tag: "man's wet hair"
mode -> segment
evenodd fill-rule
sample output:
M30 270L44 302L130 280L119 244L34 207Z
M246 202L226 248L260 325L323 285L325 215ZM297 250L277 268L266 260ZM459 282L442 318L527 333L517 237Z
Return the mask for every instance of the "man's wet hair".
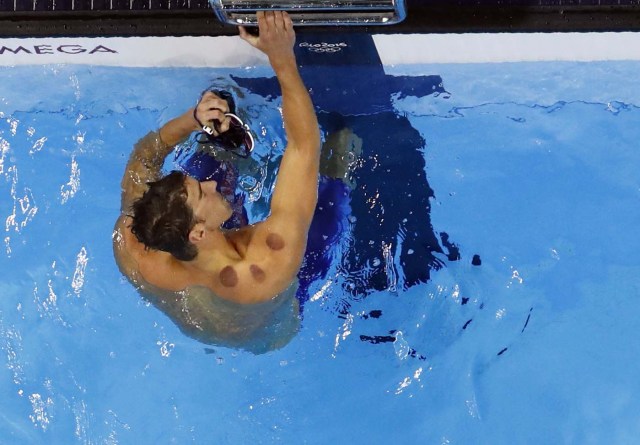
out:
M130 229L137 239L148 248L168 252L179 260L186 261L193 260L197 255L197 247L189 241L189 234L197 222L192 209L187 203L187 190L185 184L186 175L178 171L174 171L157 181L148 183L148 190L137 200L132 204L131 211L132 223Z

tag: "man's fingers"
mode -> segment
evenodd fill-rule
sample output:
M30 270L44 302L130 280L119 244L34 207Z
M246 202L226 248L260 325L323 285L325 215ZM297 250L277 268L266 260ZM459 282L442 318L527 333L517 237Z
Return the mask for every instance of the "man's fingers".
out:
M278 30L282 30L285 28L283 11L274 11L274 19L275 29Z
M256 16L257 16L258 24L259 34L264 35L268 32L268 25L267 21L265 17L265 12L263 11L257 11Z
M259 38L251 34L247 31L245 27L241 26L239 26L239 34L242 39L246 41L253 46L256 46L258 39Z
M218 122L220 122L220 123L218 127L221 134L229 130L231 121L229 117L224 116L224 119Z
M283 11L284 26L285 24L285 30L289 32L293 30L293 23L291 18L289 14L285 11L284 13Z
M224 115L224 113L229 112L229 108L226 102L217 100L215 101L207 102L198 106L197 109L198 114L203 114L201 115L211 116L215 112L220 113Z
M271 55L283 50L286 46L295 42L295 33L290 15L285 11L278 11L269 10L265 11L257 11L256 16L258 21L259 37L251 36L245 28L240 27L240 36L246 41L266 54Z
M226 100L223 99L211 91L206 91L202 96L199 103L198 107L199 111L201 108L203 111L208 110L219 109L225 112L229 112L229 106Z
M276 29L276 23L275 25L276 19L276 12L272 11L267 11L265 14L265 21L267 28L268 31L272 31Z
M215 120L222 123L227 118L223 112L221 110L217 109L211 109L213 110L209 110L206 114L207 118L208 121L212 121Z
M225 114L224 110L217 108L198 108L197 112L196 117L202 124L209 123L214 122L212 121L225 122L226 120L227 128L228 130L229 118Z

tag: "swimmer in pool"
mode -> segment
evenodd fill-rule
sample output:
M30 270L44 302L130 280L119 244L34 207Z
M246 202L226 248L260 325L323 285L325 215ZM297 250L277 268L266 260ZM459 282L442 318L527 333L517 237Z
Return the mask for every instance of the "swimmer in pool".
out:
M166 157L193 132L207 126L214 136L223 135L232 126L228 102L212 92L205 93L197 106L165 124L159 131L150 133L137 143L127 165L122 184L121 216L117 220L113 236L115 257L121 270L153 303L164 311L185 333L205 342L245 348L257 353L283 346L295 333L298 324L294 284L303 259L308 232L317 202L320 143L318 123L311 100L299 74L293 49L295 34L287 12L258 12L259 36L253 36L240 26L240 37L267 55L281 87L282 95L282 111L287 141L271 200L269 216L262 221L231 230L221 227L233 214L232 205L224 198L216 181L201 181L178 171L161 178L161 168Z

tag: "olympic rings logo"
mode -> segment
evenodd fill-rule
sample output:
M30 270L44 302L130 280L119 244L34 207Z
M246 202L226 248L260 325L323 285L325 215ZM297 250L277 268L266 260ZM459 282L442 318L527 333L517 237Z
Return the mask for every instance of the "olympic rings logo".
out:
M324 42L318 43L311 43L303 42L298 45L302 48L306 48L310 51L318 53L335 53L340 51L344 48L348 46L345 42L335 43L328 43Z

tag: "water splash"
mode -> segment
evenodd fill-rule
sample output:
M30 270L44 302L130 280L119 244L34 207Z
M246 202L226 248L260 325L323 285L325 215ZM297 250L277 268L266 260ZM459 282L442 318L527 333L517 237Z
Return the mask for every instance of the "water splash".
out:
M9 232L12 230L19 233L34 219L39 209L35 204L35 200L29 188L24 188L24 195L18 198L18 170L16 166L10 166L7 172L7 177L11 177L11 188L10 195L13 201L12 212L5 220L5 231ZM8 257L11 253L10 237L6 236L5 240Z
M9 151L10 147L10 143L5 139L0 138L0 174L4 174L4 164L7 154Z
M53 400L50 398L43 399L41 395L37 393L29 395L29 400L32 405L32 409L33 413L28 416L36 427L40 427L45 432L50 422L50 418L48 413L48 409L53 405Z
M383 243L382 249L385 266L385 270L387 278L387 282L388 290L393 293L397 292L398 274L394 266L393 246L392 243Z
M88 261L88 257L86 248L82 247L76 258L76 265L71 285L75 294L79 296L85 281L85 272Z
M404 338L402 331L397 331L395 335L395 340L393 344L394 349L396 356L401 360L405 360L409 355L410 349L408 342Z
M159 340L155 343L159 346L160 353L162 357L169 357L175 346L175 344L165 340L163 341Z
M10 132L12 136L15 136L17 133L17 129L20 121L14 118L8 118L7 121L10 127Z
M2 325L0 318L0 335L2 339L2 343L0 345L0 349L4 350L7 359L6 366L12 373L13 383L19 387L24 384L24 374L25 374L21 360L19 359L19 355L22 351L22 337L20 331L14 328L9 328L5 329Z
M30 155L33 155L38 152L41 151L44 146L45 142L47 141L47 137L42 137L35 142L29 152Z
M69 182L61 187L61 203L64 204L71 198L75 196L80 186L80 170L77 161L74 155L71 162L71 171L70 175Z
M354 318L352 314L347 314L344 322L339 332L336 334L334 346L334 350L332 356L335 358L339 346L342 341L346 340L350 333L351 335Z

